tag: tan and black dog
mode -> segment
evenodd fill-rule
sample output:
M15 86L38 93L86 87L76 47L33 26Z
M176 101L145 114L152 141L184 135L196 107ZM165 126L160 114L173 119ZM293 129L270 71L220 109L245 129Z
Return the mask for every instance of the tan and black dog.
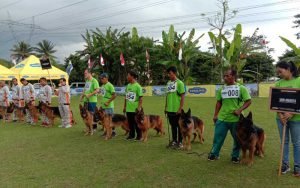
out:
M100 122L102 125L105 131L105 140L112 138L112 128L114 128L118 126L121 126L125 131L125 135L127 135L129 131L129 127L128 122L126 116L119 114L115 114L112 116L108 114L106 114L104 109L100 107L98 110L97 107L95 113L94 118L95 122Z
M194 137L193 141L194 141L197 135L197 133L201 144L202 143L204 142L204 136L203 138L204 130L204 124L202 120L197 117L193 116L191 116L191 110L190 108L186 114L182 109L179 120L179 124L183 140L183 149L186 150L191 150L191 138L193 133Z
M13 103L9 103L9 106L7 107L0 107L0 119L3 119L4 123L5 122L11 121L11 115L13 112L15 108L14 104Z
M244 164L252 165L254 161L254 155L259 155L257 156L263 157L264 155L264 144L266 136L263 129L258 127L254 125L252 117L252 113L250 112L247 117L244 117L241 113L240 118L240 119L237 126L237 138L242 150L242 158L241 163ZM249 151L249 159L246 158L246 155L248 149Z
M148 130L151 128L155 129L157 132L157 134L163 135L165 134L163 128L163 120L160 116L156 115L145 115L142 107L141 110L138 110L137 108L136 112L135 119L138 126L141 131L141 137L142 135L141 141L142 141L146 142L148 138Z
M80 111L80 114L86 126L85 135L93 135L93 114L89 112L87 108L84 105L83 107L80 103L79 107Z

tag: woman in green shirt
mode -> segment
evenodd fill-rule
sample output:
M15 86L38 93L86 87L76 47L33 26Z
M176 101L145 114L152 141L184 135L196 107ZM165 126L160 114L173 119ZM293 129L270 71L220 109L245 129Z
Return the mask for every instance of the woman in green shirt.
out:
M277 123L280 136L282 142L283 126L286 126L286 133L284 143L284 152L281 171L282 174L286 174L290 170L289 163L289 142L290 136L293 145L294 153L294 176L300 177L300 114L282 113L278 113L277 118ZM276 81L275 87L294 88L300 88L300 78L298 77L298 73L297 68L293 62L280 61L276 66L276 68L278 75L281 79L277 82Z

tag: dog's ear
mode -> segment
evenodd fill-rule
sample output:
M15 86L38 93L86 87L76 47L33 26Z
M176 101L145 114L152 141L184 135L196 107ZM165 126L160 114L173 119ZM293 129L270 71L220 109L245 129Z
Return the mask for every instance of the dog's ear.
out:
M181 109L181 114L183 115L185 113L183 109Z
M79 104L79 108L82 109L83 108L81 104Z
M190 117L191 115L191 110L190 107L187 113L187 116Z
M247 118L252 120L252 112L250 111L247 117Z
M141 112L144 112L143 107L141 107Z
M95 107L95 112L97 112L102 108L100 106L99 110L97 109L99 108Z
M140 112L139 111L137 107L136 109L136 113Z
M241 113L239 119L240 121L244 120L244 115L242 114Z

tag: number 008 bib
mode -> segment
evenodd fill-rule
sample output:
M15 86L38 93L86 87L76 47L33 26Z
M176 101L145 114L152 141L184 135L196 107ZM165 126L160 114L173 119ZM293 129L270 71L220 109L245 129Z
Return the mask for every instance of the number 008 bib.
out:
M223 99L235 98L239 98L240 94L240 87L235 85L233 86L224 86L222 90L221 91L221 95Z

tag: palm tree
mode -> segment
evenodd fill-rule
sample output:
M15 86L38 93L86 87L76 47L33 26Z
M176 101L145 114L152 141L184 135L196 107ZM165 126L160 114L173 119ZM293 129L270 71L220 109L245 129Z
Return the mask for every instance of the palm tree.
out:
M45 40L40 41L42 42L37 43L37 47L34 48L34 51L36 51L38 56L40 57L45 56L51 58L49 59L53 59L56 57L53 54L57 51L53 49L55 48L55 46L51 41Z
M34 49L34 48L29 45L31 44L29 44L24 41L21 41L16 44L15 44L11 50L12 51L12 55L16 56L18 61L21 60L23 60L34 53L32 53Z

